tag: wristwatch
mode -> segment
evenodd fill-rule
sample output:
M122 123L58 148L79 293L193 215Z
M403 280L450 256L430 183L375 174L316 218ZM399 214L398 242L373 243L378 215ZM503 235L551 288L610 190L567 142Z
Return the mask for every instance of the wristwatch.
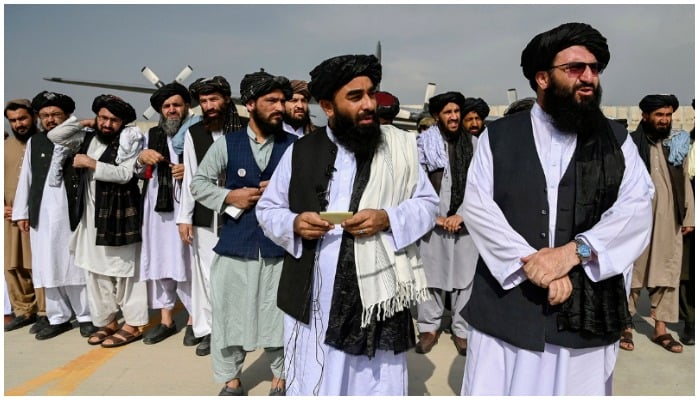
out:
M582 264L588 261L591 257L591 248L586 242L579 238L575 238L576 248L576 253L581 263Z

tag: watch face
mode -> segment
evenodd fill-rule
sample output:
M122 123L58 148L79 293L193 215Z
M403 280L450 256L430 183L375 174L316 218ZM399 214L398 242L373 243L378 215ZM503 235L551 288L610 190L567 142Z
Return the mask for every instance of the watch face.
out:
M589 258L591 255L591 250L589 246L583 243L578 243L577 250L577 251L582 258Z

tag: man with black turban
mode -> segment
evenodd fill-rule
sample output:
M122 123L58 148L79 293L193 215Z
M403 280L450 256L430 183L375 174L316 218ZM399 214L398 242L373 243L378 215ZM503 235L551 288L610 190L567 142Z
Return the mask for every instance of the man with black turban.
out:
M55 145L45 136L70 116L74 109L73 100L68 96L56 93L42 92L32 100L41 119L43 130L28 141L14 198L15 206L12 213L12 219L22 231L29 233L33 249L43 249L50 243L50 251L36 251L32 253L33 281L35 292L42 289L45 300L46 316L40 318L33 328L45 321L44 327L34 332L37 340L49 339L72 329L71 315L75 314L80 326L80 334L87 337L96 330L91 322L90 310L86 299L85 273L75 265L68 249L75 204L71 184L74 170L70 167L71 161L67 149Z
M183 242L191 245L190 250L193 254L191 284L192 329L196 338L203 338L194 351L199 356L210 355L211 339L211 309L210 270L215 253L213 249L218 240L218 228L222 216L194 200L190 185L197 169L211 145L222 136L230 134L242 128L241 119L231 98L231 90L229 82L223 76L215 76L210 78L200 78L190 85L189 90L192 102L200 104L203 119L189 126L185 131L183 149L184 176L182 182L182 192L177 220L180 238ZM220 186L225 183L218 179ZM177 134L173 141L176 145Z
M466 98L461 110L463 128L469 133L477 137L482 133L485 127L485 121L487 116L489 115L490 109L487 103L483 99L470 97Z
M463 208L466 225L479 252L471 298L462 312L470 327L468 334L469 349L461 393L465 395L611 395L613 373L621 331L627 320L625 278L630 276L632 264L649 242L653 185L626 130L617 122L607 119L600 110L600 74L611 59L606 40L598 31L585 23L566 23L534 37L520 55L523 72L536 94L536 102L529 112L521 112L493 121L481 135L469 171Z
M283 124L283 129L287 132L294 134L299 138L315 130L315 127L310 118L309 107L309 102L311 99L311 95L308 89L308 83L303 80L291 80L292 93L292 98L286 101L285 106L285 112Z
M416 353L427 354L438 341L441 331L442 316L446 309L450 310L451 339L460 355L465 355L467 348L467 323L459 313L470 297L473 277L478 255L468 231L464 228L461 208L465 195L465 187L468 170L477 137L469 134L463 127L461 118L465 99L460 92L445 92L429 99L429 110L437 122L418 137L418 156L440 200L439 210L435 226L432 231L423 237L419 248L425 267L430 296L428 300L417 305L416 325L419 332Z
M53 143L69 148L74 154L72 167L78 170L78 175L72 182L78 187L75 196L77 215L71 219L71 227L74 231L70 246L77 266L85 270L88 302L93 322L99 329L88 338L88 344L106 347L118 347L140 339L143 329L148 322L147 286L136 273L141 239L141 209L138 181L134 174L135 165L141 148L143 136L136 126L125 126L137 117L132 106L119 97L106 94L93 99L92 109L95 114L94 129L85 129L77 119L71 118L48 133L48 137ZM116 310L120 310L125 322L119 327Z
M225 383L218 395L242 395L244 391L240 377L246 353L257 348L264 348L273 375L270 395L283 395L285 390L282 313L276 306L276 294L285 250L264 236L254 209L286 149L298 138L294 135L283 131L282 126L285 101L292 97L292 88L287 78L263 72L255 72L244 76L240 85L241 98L250 116L247 127L226 135L212 144L192 180L191 189L194 199L211 210L224 213L222 228L214 250L216 254L211 266L211 307L212 313L211 346L212 364L215 381ZM221 188L215 183L223 173L226 177Z
M427 288L415 242L433 226L437 209L437 198L418 162L414 135L389 125L378 125L375 90L381 79L381 66L375 56L347 55L328 59L312 70L309 89L328 118L328 124L303 137L286 152L257 206L256 212L264 233L286 251L276 304L284 313L285 364L289 395L406 395L408 386L406 351L416 344L409 305L427 298Z
M639 106L642 112L642 118L637 128L631 135L655 187L655 195L653 201L653 225L650 244L634 264L629 302L629 313L634 316L642 287L649 292L651 316L655 323L651 341L674 353L681 353L684 346L673 338L666 328L667 323L677 323L679 314L679 288L683 255L683 237L694 230L694 196L690 180L684 165L690 146L690 137L686 131L672 133L672 116L680 104L674 95L647 95L640 101ZM634 346L632 339L632 325L624 331L620 346L626 350L632 350Z
M6 102L4 114L14 135L7 137L4 142L4 247L5 245L4 274L8 297L15 317L4 325L5 331L15 330L37 321L37 312L42 311L38 318L43 323L35 328L30 328L36 332L47 325L44 297L44 290L40 288L35 289L32 282L32 257L29 234L20 230L16 224L12 222L12 215L18 181L18 174L25 157L27 142L34 134L38 133L36 112L28 99L17 99Z
M161 116L158 125L150 128L136 162L137 174L144 179L142 195L143 199L142 240L140 259L140 280L148 283L149 309L160 309L160 323L144 335L144 344L155 344L178 332L173 319L173 312L178 296L190 316L185 331L183 343L188 346L195 346L198 342L192 329L192 319L189 246L181 240L176 221L180 204L179 189L182 183L183 167L174 146L174 137L189 114L190 94L186 87L177 82L172 82L157 89L150 98L151 105Z

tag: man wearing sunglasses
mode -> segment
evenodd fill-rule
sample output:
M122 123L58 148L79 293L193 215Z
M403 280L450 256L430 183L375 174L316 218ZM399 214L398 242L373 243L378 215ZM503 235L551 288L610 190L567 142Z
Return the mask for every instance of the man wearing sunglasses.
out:
M461 394L478 395L611 395L619 332L626 322L626 289L633 262L641 254L650 239L652 182L625 128L605 118L600 109L600 74L611 59L606 38L586 23L567 23L534 37L522 52L521 65L537 99L531 110L496 120L480 136L468 176L464 208L465 223L480 253L469 303L462 312L468 323L468 354Z

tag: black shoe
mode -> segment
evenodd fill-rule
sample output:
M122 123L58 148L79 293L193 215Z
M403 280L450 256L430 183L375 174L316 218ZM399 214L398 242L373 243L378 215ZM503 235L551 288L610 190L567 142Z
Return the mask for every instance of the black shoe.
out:
M210 354L211 335L210 334L204 336L199 344L196 349L196 355L201 356L205 356Z
M39 316L37 319L36 323L30 328L29 333L32 334L36 334L38 333L45 328L49 326L50 326L50 322L46 316Z
M235 388L231 388L226 385L224 385L224 386L221 390L218 395L221 396L243 396L244 394L244 390L242 386L242 385Z
M183 340L183 345L186 346L192 346L196 345L201 342L203 338L199 338L195 336L193 330L192 325L187 325L186 327L185 334Z
M3 326L5 331L10 331L26 326L35 322L37 318L36 314L30 314L28 315L23 315L17 316L11 321L7 324Z
M73 327L70 321L65 322L60 324L54 325L50 325L44 328L36 334L35 338L38 340L43 340L47 339L52 338L73 328Z
M678 336L680 336L680 340L684 345L693 346L695 345L694 334L694 329L692 330L684 330L682 334Z
M161 323L155 328L150 331L146 334L144 334L143 342L146 344L155 344L175 334L177 332L175 322L170 328Z
M268 396L286 396L286 392L285 388L282 388L278 387L276 388L270 389Z
M80 331L80 335L83 337L90 337L93 333L97 332L98 328L94 326L92 322L79 322Z

